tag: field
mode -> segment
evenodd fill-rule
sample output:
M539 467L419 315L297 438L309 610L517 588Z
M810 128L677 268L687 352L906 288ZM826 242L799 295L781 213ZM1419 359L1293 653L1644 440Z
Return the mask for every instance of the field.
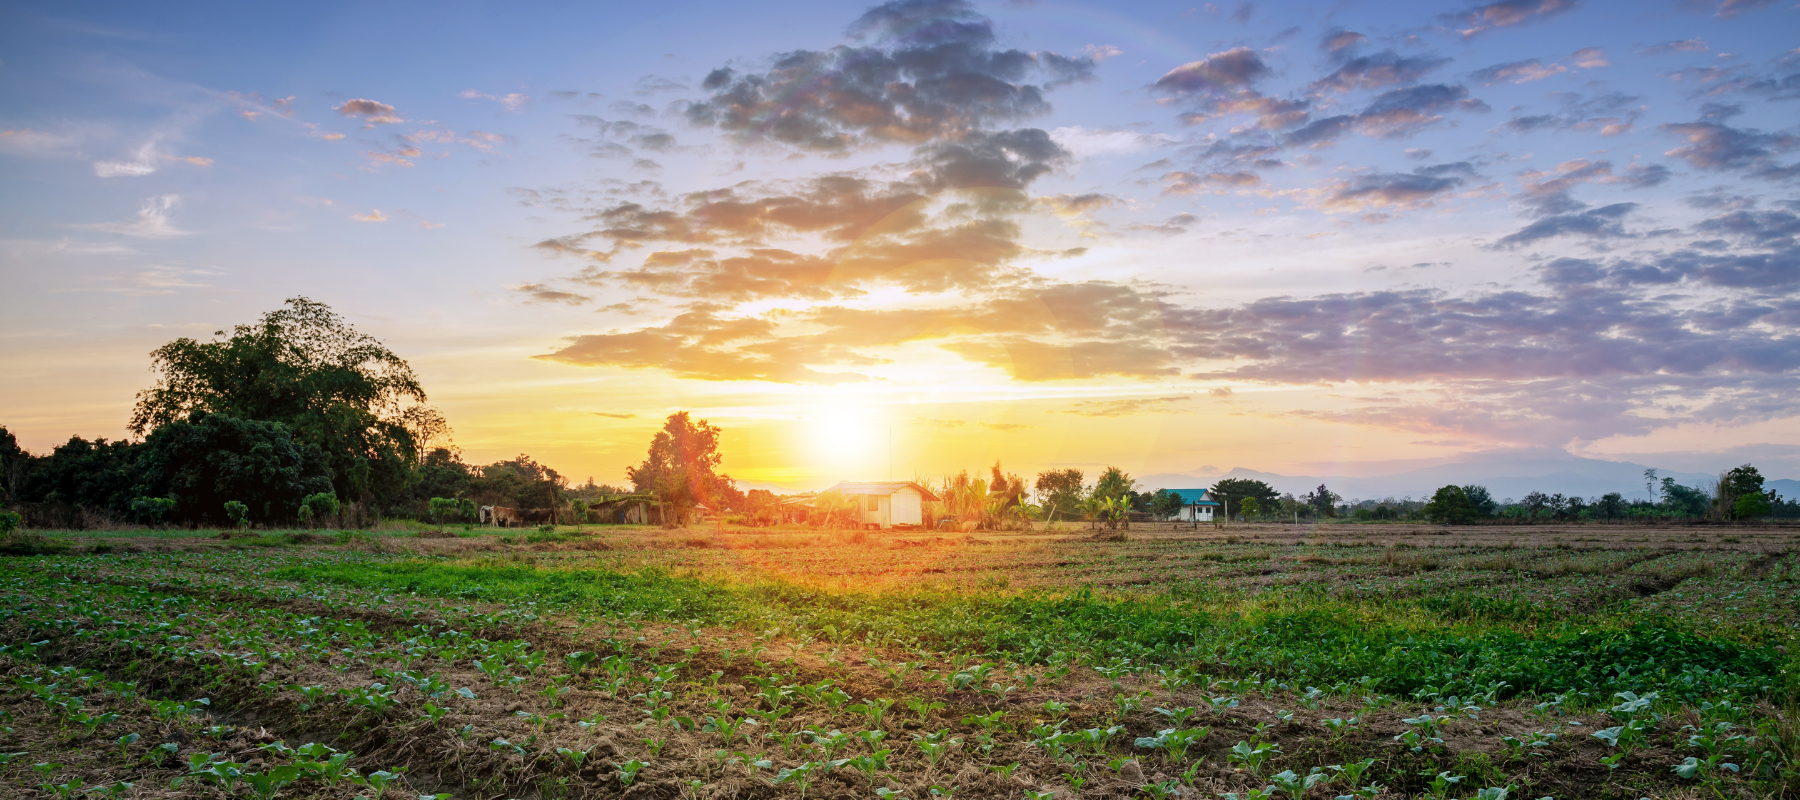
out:
M46 533L51 554L0 558L0 797L222 798L947 797L985 798L1266 797L1611 798L1800 797L1800 527L1240 525L1131 531L1121 538L1081 529L963 534L602 527L545 530L355 531Z

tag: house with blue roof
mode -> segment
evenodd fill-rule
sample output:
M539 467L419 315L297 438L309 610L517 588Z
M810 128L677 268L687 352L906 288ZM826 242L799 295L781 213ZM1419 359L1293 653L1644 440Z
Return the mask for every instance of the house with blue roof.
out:
M1209 489L1172 489L1168 490L1182 498L1182 506L1176 515L1167 519L1174 521L1199 522L1212 522L1216 513L1224 514L1223 506L1211 493Z

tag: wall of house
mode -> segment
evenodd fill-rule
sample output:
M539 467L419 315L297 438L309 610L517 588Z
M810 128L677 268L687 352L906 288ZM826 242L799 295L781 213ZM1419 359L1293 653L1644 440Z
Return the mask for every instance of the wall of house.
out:
M857 495L856 498L860 514L859 518L862 523L878 525L884 528L890 526L891 502L888 496L875 495L877 508L869 509L869 499L872 495Z
M891 524L899 524L922 525L922 495L915 489L911 487L906 487L893 494L890 498L892 508L890 516Z

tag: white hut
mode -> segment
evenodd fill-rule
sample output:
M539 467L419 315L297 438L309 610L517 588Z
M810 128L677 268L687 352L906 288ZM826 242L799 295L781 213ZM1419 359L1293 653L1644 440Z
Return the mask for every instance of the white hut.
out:
M830 490L854 498L857 502L858 520L865 525L875 525L885 529L897 526L923 526L922 503L927 500L938 501L936 496L919 484L908 481L887 481L883 482L841 482Z
M1182 498L1182 504L1175 516L1168 519L1186 522L1213 522L1215 512L1223 512L1222 505L1208 489L1174 489L1170 491Z

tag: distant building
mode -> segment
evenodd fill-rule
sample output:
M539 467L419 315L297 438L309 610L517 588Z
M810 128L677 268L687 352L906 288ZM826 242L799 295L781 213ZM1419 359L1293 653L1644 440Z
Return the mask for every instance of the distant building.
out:
M909 481L889 481L885 482L842 482L832 488L833 491L857 500L857 518L862 524L890 528L896 526L923 526L922 503L926 501L936 501L940 499L920 485Z
M1176 515L1168 518L1169 520L1195 522L1212 522L1216 513L1225 513L1221 503L1206 489L1174 489L1168 490L1182 498L1182 506Z

